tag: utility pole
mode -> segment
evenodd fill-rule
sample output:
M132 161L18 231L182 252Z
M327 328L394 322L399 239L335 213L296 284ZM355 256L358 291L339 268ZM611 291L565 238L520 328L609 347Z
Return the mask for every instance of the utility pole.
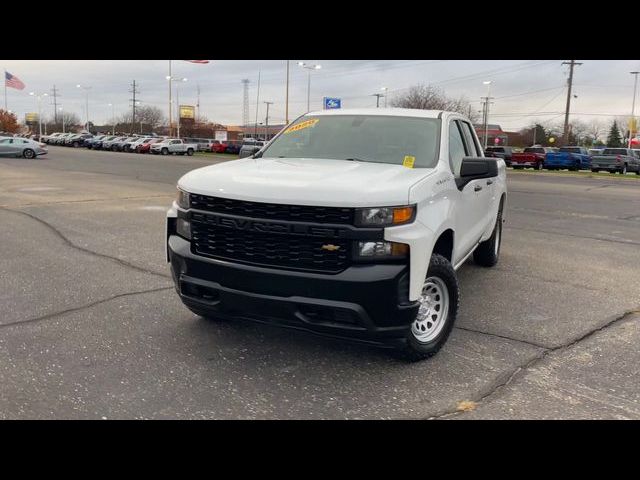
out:
M372 96L376 96L377 100L376 101L376 108L379 108L379 103L380 97L384 97L384 94L376 93L377 94L372 94Z
M260 77L261 73L259 69L259 71L257 89L256 111L256 118L254 132L254 138L257 138L258 115L259 106L259 102L260 82Z
M136 109L136 94L139 93L136 86L136 82L137 81L133 80L132 85L132 90L130 90L130 93L132 93L132 99L130 99L132 102L132 116L131 133L133 133L135 129Z
M285 125L289 123L288 117L289 97L289 65L290 61L288 60L287 59L286 74L286 90L285 111Z
M200 102L200 88L198 84L197 86L197 97L195 122L193 122L197 124L198 118L199 120Z
M489 114L489 110L491 102L490 89L492 81L484 81L483 84L487 86L487 93L484 112L484 148L486 151L488 144L488 130Z
M570 71L568 81L568 89L566 106L564 126L563 133L563 144L565 147L568 143L569 129L569 117L572 87L574 66L577 65L582 65L582 63L579 63L574 60L569 61L571 62L562 62L562 65L570 65Z
M54 85L52 89L52 93L54 109L54 122L57 126L57 110L58 112L57 105L57 100L58 92L55 85Z
M636 127L635 114L635 106L636 96L638 77L639 71L635 71L633 72L629 72L635 76L634 89L632 108L631 116L629 140L628 141L628 148L631 148L631 142L633 134L633 128Z
M267 105L266 111L265 126L265 143L267 140L268 135L269 115L269 106L274 103L272 102L267 101L263 102Z
M249 126L249 87L250 79L244 79L240 81L243 85L243 109L242 120L244 127Z

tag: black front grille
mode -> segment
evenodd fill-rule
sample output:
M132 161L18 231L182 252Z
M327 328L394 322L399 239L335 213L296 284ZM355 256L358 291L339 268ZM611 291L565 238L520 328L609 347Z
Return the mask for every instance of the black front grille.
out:
M253 202L215 197L195 194L190 194L191 208L206 211L255 218L304 222L338 224L353 224L354 218L354 208L349 208L291 205Z
M299 235L253 232L219 226L207 215L193 212L191 220L192 244L192 251L197 254L258 265L271 266L284 268L326 272L340 272L350 265L350 240L340 239L326 239Z

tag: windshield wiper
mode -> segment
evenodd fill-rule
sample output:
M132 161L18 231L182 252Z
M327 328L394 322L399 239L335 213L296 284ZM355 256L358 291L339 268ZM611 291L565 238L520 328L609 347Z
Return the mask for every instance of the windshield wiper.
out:
M351 158L347 158L343 160L350 161L365 162L369 161L367 160L362 159L355 157Z

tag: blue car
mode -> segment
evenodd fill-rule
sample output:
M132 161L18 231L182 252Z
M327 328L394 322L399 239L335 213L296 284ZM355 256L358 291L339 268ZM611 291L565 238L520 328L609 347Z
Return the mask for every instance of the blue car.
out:
M550 152L545 155L544 168L551 170L567 169L574 171L578 171L582 169L591 169L591 156L585 147L569 146L567 147L561 147L558 152Z

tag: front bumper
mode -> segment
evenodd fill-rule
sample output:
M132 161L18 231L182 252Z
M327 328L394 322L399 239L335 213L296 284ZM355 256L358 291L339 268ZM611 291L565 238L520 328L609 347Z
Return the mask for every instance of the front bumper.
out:
M216 316L240 317L308 331L334 337L347 338L374 343L387 344L404 338L419 307L419 303L408 301L409 269L408 265L388 264L354 265L337 274L321 274L257 267L193 255L189 242L176 235L168 234L168 255L175 287L183 303L192 308Z

